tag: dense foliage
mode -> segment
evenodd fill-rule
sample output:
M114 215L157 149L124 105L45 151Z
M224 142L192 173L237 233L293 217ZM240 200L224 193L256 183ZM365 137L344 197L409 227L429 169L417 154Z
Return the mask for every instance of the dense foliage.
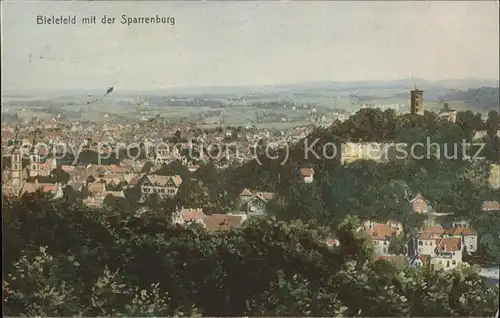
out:
M37 193L20 199L3 200L4 229L3 234L4 262L3 290L5 298L4 313L9 316L305 316L491 316L498 307L498 287L486 289L481 279L472 269L444 273L410 269L401 271L384 261L374 261L370 244L353 232L353 221L341 222L334 230L300 222L281 222L270 220L252 221L241 229L226 233L210 233L195 226L186 228L172 226L165 218L148 216L136 217L108 210L98 214L78 204L69 204L63 200L50 200ZM329 248L323 242L334 234L340 242L339 248Z

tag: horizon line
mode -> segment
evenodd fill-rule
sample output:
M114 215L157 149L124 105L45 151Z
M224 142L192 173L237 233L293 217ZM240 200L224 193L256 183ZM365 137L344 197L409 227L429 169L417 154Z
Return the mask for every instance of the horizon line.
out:
M472 77L452 78L431 79L420 77L413 77L378 80L317 80L286 83L264 84L230 85L232 84L210 85L176 86L173 86L165 88L159 88L141 89L127 88L120 91L129 93L136 92L150 92L159 91L205 89L233 89L256 88L270 88L284 86L293 86L309 84L325 84L330 83L334 84L353 83L388 83L402 81L426 81L432 83L450 81L474 81L497 82L498 87L500 83L500 78L495 78L497 79L476 77L470 76ZM9 94L22 93L26 94L30 91L35 92L45 92L82 91L90 92L104 89L95 87L91 88L65 88L61 89L55 88L36 88L14 89L8 89L2 85L2 97ZM115 89L120 87L115 85Z

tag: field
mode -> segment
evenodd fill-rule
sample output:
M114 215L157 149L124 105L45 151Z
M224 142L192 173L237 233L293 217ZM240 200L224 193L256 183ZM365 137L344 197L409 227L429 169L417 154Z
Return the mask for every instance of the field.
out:
M323 82L261 88L261 92L257 88L218 88L209 93L206 88L183 96L179 91L175 96L160 92L137 94L118 91L108 96L83 94L81 90L72 95L69 91L61 94L28 96L27 94L7 95L3 96L2 115L9 119L17 117L22 120L37 119L48 120L61 114L62 120L119 121L135 121L160 116L166 120L181 119L195 120L203 127L212 127L222 125L255 125L259 127L291 127L309 123L307 110L302 109L302 105L309 105L318 109L318 114L324 115L327 122L332 122L334 110L344 110L350 113L357 111L364 104L370 107L375 106L401 104L407 106L401 111L409 111L409 93L415 82L424 90L424 109L439 112L445 106L439 100L449 93L449 87L458 87L457 81L450 83L408 79L389 82ZM453 96L461 99L448 98L449 107L461 111L468 110L466 97L473 94L466 88L486 85L482 82L472 83L465 81L460 92ZM474 111L480 110L484 117L492 106L488 98L486 104L476 107ZM275 102L283 103L283 107L277 105L273 108L257 108L251 105L257 103L268 105ZM181 106L167 106L172 99L184 101ZM217 102L226 104L236 101L233 105L218 109ZM477 92L485 97L487 92L483 89ZM247 107L237 103L244 99ZM294 111L292 104L297 107Z

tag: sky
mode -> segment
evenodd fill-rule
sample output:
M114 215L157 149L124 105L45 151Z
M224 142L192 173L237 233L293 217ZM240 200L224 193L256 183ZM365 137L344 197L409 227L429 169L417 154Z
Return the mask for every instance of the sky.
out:
M287 84L314 81L390 80L415 77L433 80L472 77L495 80L499 78L499 10L496 1L467 2L463 1L429 2L391 1L383 2L291 2L287 1L271 2L166 2L127 1L99 2L41 2L2 1L2 80L4 92L13 91L77 89L94 89L113 86L126 90L166 89L177 87L220 86L245 86ZM86 16L97 15L97 25L36 25L37 15L76 15L78 20ZM122 14L129 16L175 16L175 26L157 24L124 26L119 23ZM103 15L117 17L115 25L103 25L99 21Z

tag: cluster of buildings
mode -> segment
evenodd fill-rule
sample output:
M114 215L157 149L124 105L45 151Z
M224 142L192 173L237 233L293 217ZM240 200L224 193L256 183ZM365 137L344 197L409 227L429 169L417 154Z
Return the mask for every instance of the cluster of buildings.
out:
M253 159L255 155L255 146L262 141L275 147L280 147L294 143L304 138L312 131L312 127L304 126L278 131L267 129L226 127L219 129L202 129L191 124L178 124L168 125L162 120L155 118L154 121L142 123L99 123L75 121L71 123L61 123L57 121L42 121L38 120L20 125L11 125L2 121L2 151L4 155L12 152L15 145L23 155L28 155L35 151L41 158L55 155L59 156L63 153L77 154L87 151L97 152L104 159L115 158L121 160L131 158L124 158L124 153L134 145L144 145L143 151L149 159L159 165L183 158L180 152L187 153L190 149L199 150L208 147L215 149L227 148L217 155L205 156L203 152L199 155L193 155L191 150L189 158L184 158L193 163L201 163L209 158L223 169L233 163L242 163ZM180 134L181 139L174 142L170 141Z
M476 232L466 225L460 224L454 224L449 229L439 225L425 228L414 238L416 244L416 248L413 253L414 255L410 261L410 265L415 267L428 266L434 269L451 269L463 264L463 257L465 253L473 253L477 251L478 237Z
M176 160L188 168L190 172L195 172L204 162L195 163L182 154L183 147L189 147L189 142L181 142L178 149L169 147L167 142L163 142L166 148L158 147L152 149L153 157L135 160L125 158L118 164L69 164L54 158L43 160L39 152L33 152L35 143L25 138L21 144L5 146L3 153L8 152L4 159L10 159L10 164L2 170L2 193L7 196L18 196L39 191L52 194L56 198L63 197L65 188L70 188L83 196L83 203L92 208L103 208L106 197L125 198L124 190L128 188L135 188L140 190L140 202L145 202L148 196L155 194L160 198L175 197L184 181L181 176L173 174L169 175L157 174L163 164L168 164ZM229 215L223 216L211 215L207 216L197 212L190 217L210 226L219 223L210 220L217 218L226 218L227 224L231 225L240 224L248 217L266 215L265 206L275 195L271 193L258 192L245 189L241 194L238 208ZM314 179L314 170L310 168L303 168L301 172L305 182L310 184ZM57 180L57 171L61 171L69 177L66 181ZM218 169L224 169L228 163L213 161ZM307 133L296 128L297 137L290 136L298 139ZM242 156L247 160L253 159L253 153ZM268 136L264 130L263 135ZM93 149L91 144L89 150Z
M391 221L386 222L364 221L359 231L364 232L373 244L376 258L390 261L402 267L408 266L415 267L429 267L436 270L442 269L446 270L462 266L469 266L464 260L464 255L476 253L478 249L478 234L467 221L455 222L451 224L439 224L434 217L442 215L433 211L431 203L419 194L409 201L414 212L428 216L421 229L403 229L402 223ZM481 207L484 212L500 213L500 203L496 201L485 201ZM398 249L396 244L401 244Z

